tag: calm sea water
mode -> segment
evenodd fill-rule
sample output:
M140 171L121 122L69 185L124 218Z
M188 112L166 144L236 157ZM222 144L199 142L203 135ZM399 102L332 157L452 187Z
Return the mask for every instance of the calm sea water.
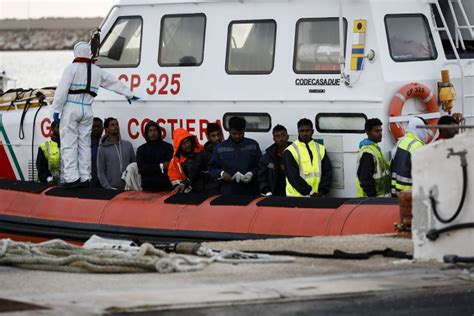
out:
M0 71L6 71L7 76L17 81L9 83L9 88L17 87L18 88L37 88L49 86L56 86L61 77L65 67L73 61L73 51L17 51L13 52L0 52Z

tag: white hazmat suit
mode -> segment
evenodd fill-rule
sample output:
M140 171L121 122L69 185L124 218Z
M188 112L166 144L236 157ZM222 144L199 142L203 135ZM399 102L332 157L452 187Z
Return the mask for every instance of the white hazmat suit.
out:
M89 44L84 42L79 42L74 47L75 62L79 57L81 61L73 63L66 68L56 90L52 107L53 113L59 113L60 117L60 133L61 145L60 152L62 169L64 174L63 178L65 183L73 183L79 180L85 182L91 180L91 133L93 118L92 105L94 97L88 93L70 94L68 90L78 90L86 88L88 76L87 63L83 59L90 59L92 55ZM127 86L97 66L92 63L91 70L90 90L96 94L100 86L124 96L128 99L132 99L133 95Z

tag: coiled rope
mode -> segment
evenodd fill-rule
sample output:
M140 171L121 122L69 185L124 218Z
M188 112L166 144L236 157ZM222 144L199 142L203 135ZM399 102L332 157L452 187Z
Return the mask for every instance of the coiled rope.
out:
M1 239L0 244L0 265L5 265L28 269L54 271L88 273L138 273L151 272L166 273L199 271L216 262L233 264L246 263L288 263L293 262L294 258L280 256L276 257L268 255L246 253L228 250L217 252L201 245L197 253L200 257L177 254L169 254L146 242L139 247L128 247L128 249L86 249L82 247L70 244L62 240L57 239L37 244L22 242L16 242L9 239Z

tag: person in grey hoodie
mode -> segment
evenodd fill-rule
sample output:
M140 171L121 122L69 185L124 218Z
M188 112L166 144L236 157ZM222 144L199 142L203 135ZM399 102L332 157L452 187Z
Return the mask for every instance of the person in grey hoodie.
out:
M122 179L122 174L130 163L136 162L136 156L133 147L131 143L120 138L120 130L118 120L114 118L107 118L104 122L104 127L107 135L103 137L100 143L97 156L97 175L101 185L103 188L108 189L123 190L125 187L125 183Z

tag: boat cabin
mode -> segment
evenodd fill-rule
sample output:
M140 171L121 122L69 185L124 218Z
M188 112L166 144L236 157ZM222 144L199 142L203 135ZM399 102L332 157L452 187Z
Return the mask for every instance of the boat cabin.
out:
M365 136L364 125L367 118L378 117L384 122L383 152L388 156L397 136L392 133L393 128L400 127L414 114L433 120L449 112L440 103L436 110L426 109L425 100L408 97L400 114L390 115L392 99L403 86L413 83L421 84L428 89L424 93L438 99L438 84L441 80L441 70L448 69L457 94L452 112L461 112L468 123L473 121L474 100L474 2L458 0L341 0L337 1L317 0L171 0L151 1L123 0L112 8L100 27L101 33L100 53L97 64L127 84L141 100L130 105L122 97L101 88L93 107L95 115L103 118L113 116L118 118L123 138L131 140L136 148L144 142L143 131L148 120L157 120L166 139L171 142L172 130L181 127L196 134L202 143L206 141L205 130L208 123L218 121L226 131L229 118L235 115L243 116L249 125L246 136L257 140L263 150L273 142L271 131L276 124L282 124L288 129L291 141L297 138L297 120L306 117L314 122L316 138L325 144L333 166L333 197L354 197L358 145ZM17 138L22 109L0 113L0 138L7 163L11 167L16 178L31 179L32 167L31 146L37 147L49 134L48 126L50 114L47 107L43 107L33 125L34 111L30 111L24 119L25 138Z

